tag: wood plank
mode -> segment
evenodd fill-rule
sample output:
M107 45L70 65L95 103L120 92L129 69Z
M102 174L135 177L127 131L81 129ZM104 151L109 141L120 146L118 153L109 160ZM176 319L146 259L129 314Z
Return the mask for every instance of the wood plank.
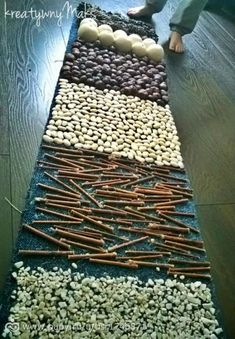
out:
M12 216L11 206L5 201L5 196L11 201L10 178L10 161L9 156L4 156L0 155L0 296L4 284L9 267L11 257L13 241L13 233L11 220Z
M190 70L183 66L179 72L171 65L168 69L172 108L182 145L182 152L191 182L195 192L195 196L197 203L203 204L212 203L230 203L235 201L235 179L234 175L235 155L234 144L235 146L235 136L234 131L235 121L234 106L227 96L224 95L213 79L208 76L201 74L195 69ZM173 85L177 81L178 88L183 95L178 97L176 89Z
M224 43L218 36L221 29L217 22L210 19L211 25L205 24L209 15L205 11L200 18L197 26L192 34L185 37L186 51L185 55L178 55L168 52L166 56L170 102L182 145L182 152L191 182L194 189L196 201L201 204L214 203L230 203L235 201L235 179L233 174L235 162L235 137L233 129L235 122L235 111L231 95L234 91L232 86L235 82L230 74L233 67L235 56L231 49L233 38L233 32L227 35ZM166 28L176 5L176 1L169 2L162 12L156 16L158 31L163 42L167 37L169 32ZM211 40L215 41L217 47L211 44ZM224 36L227 31L226 26L223 31ZM208 59L212 60L212 65L208 63ZM231 61L227 67L227 59Z
M6 29L3 18L1 18L0 22L1 38L1 42L0 57L1 61L0 66L0 132L4 131L1 135L0 150L0 154L5 155L9 154L9 125L8 116L7 97L7 93L8 85L6 79L6 60L3 56L6 49Z
M234 338L235 330L234 316L235 294L235 286L234 282L235 272L234 256L235 252L235 204L231 204L227 205L215 205L199 206L197 207L199 219L207 253L211 262L212 269L212 273L214 280L219 303L223 312L225 324L225 327L228 332L228 338Z
M23 208L27 189L32 175L32 171L35 161L45 124L48 118L49 111L61 65L57 60L62 60L65 47L60 28L57 24L57 20L52 18L41 21L41 25L37 27L35 22L31 18L23 19L10 18L6 18L7 46L5 53L5 57L7 60L7 70L8 76L6 80L9 84L8 99L9 110L10 136L11 170L12 198L17 207ZM7 1L7 8L10 9L23 11L32 8L39 10L52 10L63 7L64 1L61 0L56 3L50 4L46 1L42 0L38 1L33 1L23 0L18 2L12 1ZM14 211L13 216L13 220L15 228L15 236L19 223L19 216Z

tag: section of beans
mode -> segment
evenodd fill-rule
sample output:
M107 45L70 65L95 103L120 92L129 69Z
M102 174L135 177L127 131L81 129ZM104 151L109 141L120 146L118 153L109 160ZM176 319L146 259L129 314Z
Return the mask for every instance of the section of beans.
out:
M71 52L66 54L63 66L61 70L61 77L68 79L73 82L78 83L84 83L104 90L104 88L118 90L127 95L136 95L143 99L147 99L155 101L160 105L164 106L168 102L168 98L165 67L163 63L156 63L148 59L148 57L138 58L134 55L126 54L122 54L116 51L115 47L112 46L108 49L102 46L99 40L93 43L86 43L79 38L73 45Z
M133 33L138 34L142 37L145 38L149 37L154 39L157 43L158 37L152 25L146 22L127 18L118 13L113 14L100 9L99 7L94 7L89 4L82 3L78 7L78 13L86 12L86 17L90 16L95 19L98 25L107 24L111 26L115 30L120 30L118 29L124 30L129 34Z
M135 159L141 162L155 163L159 166L164 165L171 165L177 167L183 168L182 158L180 152L180 144L173 118L169 106L162 107L149 100L144 100L134 96L127 96L119 91L110 90L106 89L102 90L83 84L70 83L67 79L60 79L59 84L59 92L55 99L56 104L52 112L52 118L49 122L43 139L45 142L61 144L78 148L85 148L114 154L114 156Z

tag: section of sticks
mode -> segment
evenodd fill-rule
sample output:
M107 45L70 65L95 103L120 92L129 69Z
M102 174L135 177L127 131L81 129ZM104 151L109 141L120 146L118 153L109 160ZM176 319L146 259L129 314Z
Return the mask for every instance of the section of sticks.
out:
M21 249L19 255L31 255L64 256L71 260L88 260L94 264L117 265L128 268L149 267L158 269L165 269L170 275L182 275L194 277L199 275L208 279L210 265L204 265L205 255L204 245L198 235L198 230L192 222L195 216L193 212L188 212L188 207L193 196L190 188L182 170L177 168L161 167L154 165L144 165L136 161L111 158L106 154L90 150L75 150L59 147L43 145L47 152L38 163L42 171L42 180L37 185L38 196L34 200L36 207L36 216L30 225L24 225L25 231L30 232L54 245L58 245L58 250L34 249ZM182 262L178 263L170 260L185 260L189 258L199 265L182 266Z

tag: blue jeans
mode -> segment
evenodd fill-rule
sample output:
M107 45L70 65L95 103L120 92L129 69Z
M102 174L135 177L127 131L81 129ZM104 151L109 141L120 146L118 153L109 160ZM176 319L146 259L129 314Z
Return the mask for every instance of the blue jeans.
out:
M198 20L200 14L203 9L208 1L209 0L180 0L176 10L172 17L170 21L170 27L171 31L175 31L182 35L188 34L192 32ZM166 4L167 0L146 0L146 6L150 8L153 13L157 13L161 11Z

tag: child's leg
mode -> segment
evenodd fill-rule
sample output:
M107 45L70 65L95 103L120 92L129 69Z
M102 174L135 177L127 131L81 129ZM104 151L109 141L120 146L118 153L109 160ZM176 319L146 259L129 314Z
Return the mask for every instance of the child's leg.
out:
M201 12L205 6L208 0L181 0L175 12L170 21L170 27L172 34L170 40L169 48L174 51L179 53L183 52L183 48L182 35L188 34L192 32L196 24L198 19Z
M145 5L146 6L143 6L129 9L127 14L131 17L136 18L136 19L139 18L148 16L152 16L155 13L157 13L161 11L165 5L165 4L167 0L146 0Z

